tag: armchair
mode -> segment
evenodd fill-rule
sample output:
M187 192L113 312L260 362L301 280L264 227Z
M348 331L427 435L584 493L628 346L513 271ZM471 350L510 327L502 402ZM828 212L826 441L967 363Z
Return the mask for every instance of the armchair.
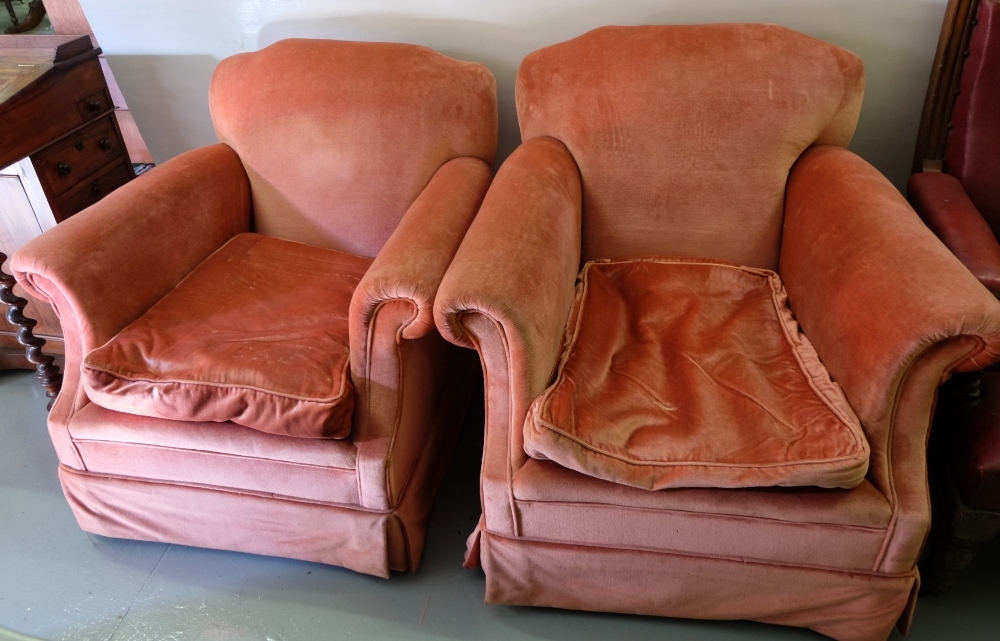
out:
M66 333L66 380L49 416L49 430L59 458L62 487L82 529L98 534L289 557L333 564L382 577L418 567L432 499L448 460L475 378L475 363L440 337L431 320L435 292L488 186L497 133L496 81L483 66L451 59L421 46L289 39L221 62L214 75L209 100L219 143L174 158L22 248L11 260L16 277L30 294L54 305ZM91 379L94 355L120 349L123 336L147 331L139 350L152 369L160 368L180 323L210 348L241 350L243 376L298 386L310 384L293 367L332 341L347 343L349 368L346 438L311 438L288 428L289 414L267 415L269 432L218 419L189 420L159 415L162 388L96 397ZM203 271L240 242L272 258L225 310L198 296L200 287L219 285ZM301 340L301 319L324 319L323 344ZM243 387L242 405L232 420L254 415L253 386ZM325 292L347 291L342 306L331 306ZM299 283L310 283L318 298L296 297ZM200 306L167 305L182 294L197 299ZM263 366L244 358L249 352L268 356ZM180 366L209 360L192 353ZM169 310L177 323L158 326ZM255 310L232 321L233 309ZM241 340L250 330L273 332ZM203 403L186 409L207 413ZM124 387L150 382L128 379Z
M523 143L501 166L437 293L435 319L445 338L478 351L485 376L486 420L481 488L483 515L468 543L467 566L485 569L487 602L692 618L743 619L805 627L842 640L884 640L896 624L907 630L920 581L916 564L930 522L924 446L937 388L951 373L989 365L1000 355L1000 306L925 227L896 189L870 165L845 149L859 114L864 81L861 61L850 52L770 24L606 27L529 54L517 73L517 107ZM695 257L709 265L739 265L780 273L792 313L834 382L814 375L813 383L849 401L871 452L866 477L853 487L770 487L689 485L655 491L585 472L572 455L559 460L537 453L538 404L579 345L566 319L579 319L589 281L579 268L639 256ZM597 309L607 336L641 322ZM651 369L629 377L646 395L658 392L660 374ZM607 419L608 440L646 420L637 414L622 423ZM623 347L602 378L627 361ZM616 416L604 407L588 407L593 416ZM659 402L664 416L683 405ZM677 434L691 427L678 419Z
M1000 246L997 235L1000 225L1000 33L1000 4L995 0L952 0L949 5L925 105L914 168L908 187L909 200L924 222L994 296L1000 296ZM927 591L942 592L952 587L962 569L973 560L980 544L1000 534L1000 447L1000 421L997 417L999 373L993 369L973 373L952 382L937 411L931 444L932 486L935 517L927 553L921 563Z

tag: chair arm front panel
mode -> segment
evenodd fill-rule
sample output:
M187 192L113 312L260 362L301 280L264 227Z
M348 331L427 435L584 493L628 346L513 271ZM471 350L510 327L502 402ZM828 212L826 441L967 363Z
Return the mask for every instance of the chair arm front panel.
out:
M361 505L369 509L390 510L398 505L422 450L431 439L436 417L458 350L435 331L416 339L403 339L402 334L415 315L414 306L409 301L395 300L382 304L374 316L369 337L370 365L363 376L354 376L356 400L351 440L357 447L358 486Z
M435 320L445 339L478 350L484 369L486 396L486 439L483 469L483 502L489 531L516 535L516 521L509 498L511 479L526 459L523 448L523 423L530 403L548 385L557 364L566 323L573 300L575 279L579 270L582 190L578 168L566 148L555 139L540 137L523 143L502 166L441 285L435 304Z
M352 300L350 313L351 371L356 390L356 399L352 440L358 447L358 479L362 505L371 509L391 510L399 500L427 437L455 355L454 348L442 339L433 324L433 304L440 283L482 201L490 182L490 168L482 159L465 157L452 160L441 166L411 206L358 285Z
M408 301L415 307L413 316L402 329L402 338L409 339L419 338L434 330L433 307L438 288L482 202L490 183L490 168L481 159L465 157L452 160L441 166L408 210L360 282L352 299L349 319L352 373L364 376L369 366L368 345L375 316L381 305L392 300Z
M794 314L836 382L840 384L862 423L871 448L870 480L890 501L897 518L909 518L901 512L912 507L918 520L925 519L926 478L923 458L935 388L953 372L973 370L992 364L1000 354L1000 305L919 219L900 194L879 172L851 152L838 147L816 147L804 154L789 177L780 269Z
M1000 245L989 225L975 206L957 178L948 174L933 172L913 174L908 185L909 200L923 221L972 273L985 286L996 296L1000 296Z

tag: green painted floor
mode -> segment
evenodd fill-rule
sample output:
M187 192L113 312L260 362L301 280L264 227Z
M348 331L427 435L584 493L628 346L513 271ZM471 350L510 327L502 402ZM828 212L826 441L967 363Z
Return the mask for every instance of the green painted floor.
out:
M602 639L657 640L822 639L808 631L744 622L706 622L484 605L484 579L481 571L461 568L465 537L472 531L479 513L477 476L481 452L482 404L470 410L459 449L436 503L422 565L416 574L396 575L386 581L319 564L170 545L127 541L84 534L78 527L62 495L56 475L57 462L45 428L45 398L32 373L0 371L0 627L14 632L6 636L0 629L0 641L25 640L25 634L53 641L230 640L293 641L352 639L529 639L585 641ZM1000 544L987 548L951 594L920 599L911 639L915 641L944 640L995 640L1000 638Z

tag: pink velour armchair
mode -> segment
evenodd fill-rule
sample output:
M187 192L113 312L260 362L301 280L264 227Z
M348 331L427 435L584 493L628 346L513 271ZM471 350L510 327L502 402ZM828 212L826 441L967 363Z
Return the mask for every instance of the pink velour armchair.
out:
M222 61L214 74L208 99L220 143L185 153L163 164L22 248L11 260L16 277L30 294L54 305L64 328L67 346L65 384L48 418L66 496L82 529L97 534L306 559L384 577L417 567L434 493L448 461L476 375L475 361L440 337L431 314L437 287L488 187L497 134L495 80L482 65L453 60L424 47L400 44L291 40Z
M518 71L516 101L523 143L502 166L438 290L435 319L445 338L478 351L485 374L486 418L481 490L483 517L469 541L467 564L484 568L487 602L694 618L745 619L805 627L842 640L883 640L897 623L906 630L919 585L916 563L930 523L924 446L938 387L951 373L989 365L1000 351L1000 306L923 224L896 189L875 169L844 148L852 136L861 106L864 78L861 60L845 50L774 25L605 27L529 54ZM739 372L759 372L777 362L776 351L755 361L765 337L744 332L726 316L712 329L727 340L692 342L706 311L728 297L735 277L769 283L762 309L774 311L775 351L791 345L800 361L781 366L813 389L757 386L758 397L741 392L754 381ZM824 433L790 430L803 401L852 447L841 477L796 479L790 466L754 466L754 455L780 461L800 447L799 434L828 448ZM775 439L754 444L741 429L751 421L774 430ZM738 462L703 462L704 452L717 454L730 442L739 443ZM656 274L695 273L701 280L673 279L666 297ZM724 404L731 410L725 424L698 424ZM652 324L672 314L679 319L667 333ZM584 307L602 296L616 305ZM620 280L629 264L636 279ZM707 430L699 450L690 444Z

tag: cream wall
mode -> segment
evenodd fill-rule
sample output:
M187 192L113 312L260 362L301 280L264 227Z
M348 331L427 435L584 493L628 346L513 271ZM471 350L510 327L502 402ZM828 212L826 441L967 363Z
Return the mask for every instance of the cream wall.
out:
M220 58L242 51L255 50L282 38L301 37L399 41L424 44L454 57L486 63L498 79L500 105L500 159L506 156L519 141L513 99L513 81L519 62L528 51L563 40L604 24L739 22L775 22L853 50L863 58L868 76L866 100L852 148L887 174L899 188L906 182L927 81L947 0L80 0L156 162L161 162L186 150L215 141L207 108L207 90L212 71Z

